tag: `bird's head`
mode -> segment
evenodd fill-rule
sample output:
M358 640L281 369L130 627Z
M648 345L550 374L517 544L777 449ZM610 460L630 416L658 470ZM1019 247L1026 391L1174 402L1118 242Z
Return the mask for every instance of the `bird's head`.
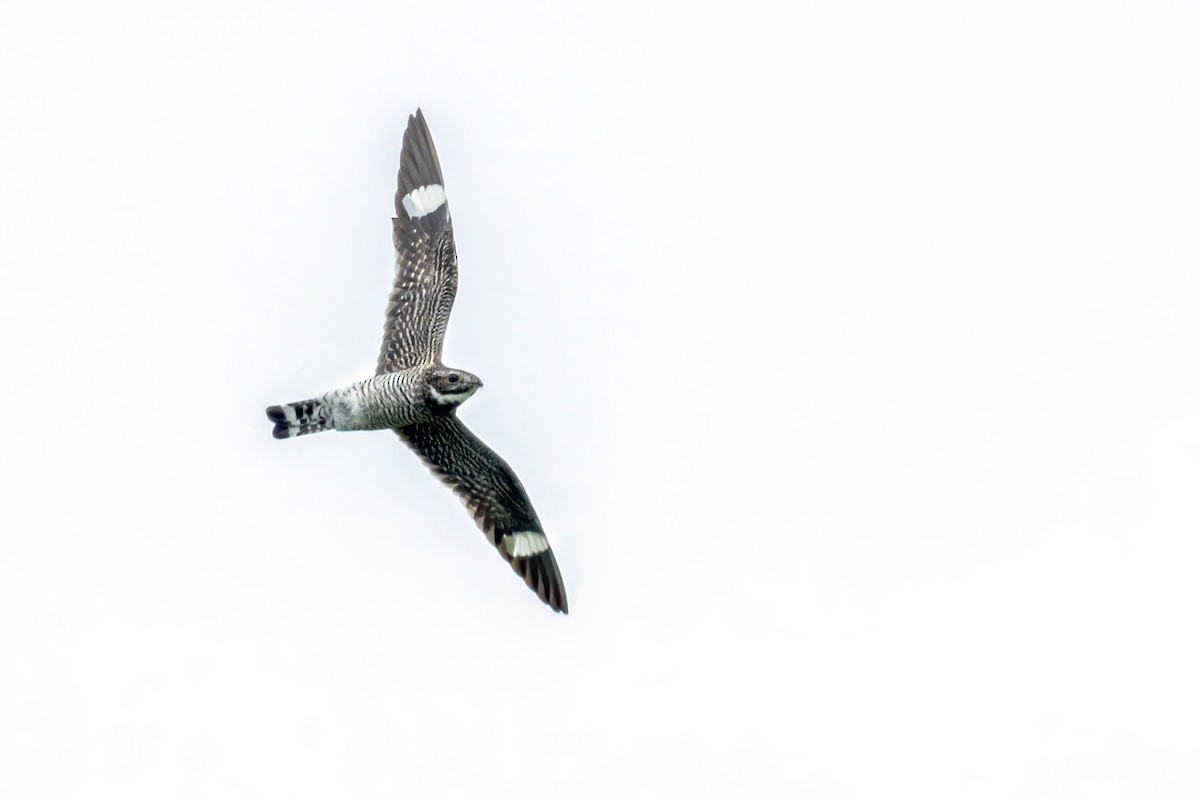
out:
M429 397L433 403L443 406L457 406L466 400L479 388L483 385L481 380L476 376L463 370L441 367L434 367L429 370L426 383Z

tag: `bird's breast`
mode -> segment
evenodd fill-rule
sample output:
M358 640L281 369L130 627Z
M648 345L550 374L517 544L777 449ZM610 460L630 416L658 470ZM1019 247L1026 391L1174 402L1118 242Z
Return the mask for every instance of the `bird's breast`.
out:
M340 430L372 430L402 427L430 418L432 415L425 402L421 376L418 370L404 371L377 375L338 391L334 400L336 427Z

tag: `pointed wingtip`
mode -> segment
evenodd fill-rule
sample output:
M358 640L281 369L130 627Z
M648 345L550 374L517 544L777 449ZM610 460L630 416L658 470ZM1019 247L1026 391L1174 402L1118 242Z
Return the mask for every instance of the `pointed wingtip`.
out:
M513 569L522 576L530 589L555 612L568 615L568 604L562 577L552 550L547 550L537 555L526 558L513 558L511 562Z
M397 180L397 191L395 199L397 218L409 219L412 212L404 206L404 198L411 198L413 191L435 185L442 188L443 182L441 170L433 140L421 108L417 108L410 116L403 136L400 165Z

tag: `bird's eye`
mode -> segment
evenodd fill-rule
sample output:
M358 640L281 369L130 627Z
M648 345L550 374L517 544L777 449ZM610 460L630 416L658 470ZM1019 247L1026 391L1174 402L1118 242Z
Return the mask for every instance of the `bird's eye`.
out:
M455 383L459 381L459 375L455 374L451 374L448 378L449 383Z

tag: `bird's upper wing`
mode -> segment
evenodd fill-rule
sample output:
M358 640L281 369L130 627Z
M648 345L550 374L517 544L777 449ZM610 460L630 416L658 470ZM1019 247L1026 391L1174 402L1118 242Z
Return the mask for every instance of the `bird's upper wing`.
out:
M421 457L428 467L462 499L477 524L532 590L555 611L567 613L567 598L557 563L535 511L517 476L505 461L466 428L454 413L395 430L401 439Z
M444 334L457 289L457 263L451 222L438 158L423 113L419 110L410 118L404 135L395 203L397 216L393 220L393 239L397 255L394 288L389 298L384 337L376 373L392 372L415 366L440 362Z

